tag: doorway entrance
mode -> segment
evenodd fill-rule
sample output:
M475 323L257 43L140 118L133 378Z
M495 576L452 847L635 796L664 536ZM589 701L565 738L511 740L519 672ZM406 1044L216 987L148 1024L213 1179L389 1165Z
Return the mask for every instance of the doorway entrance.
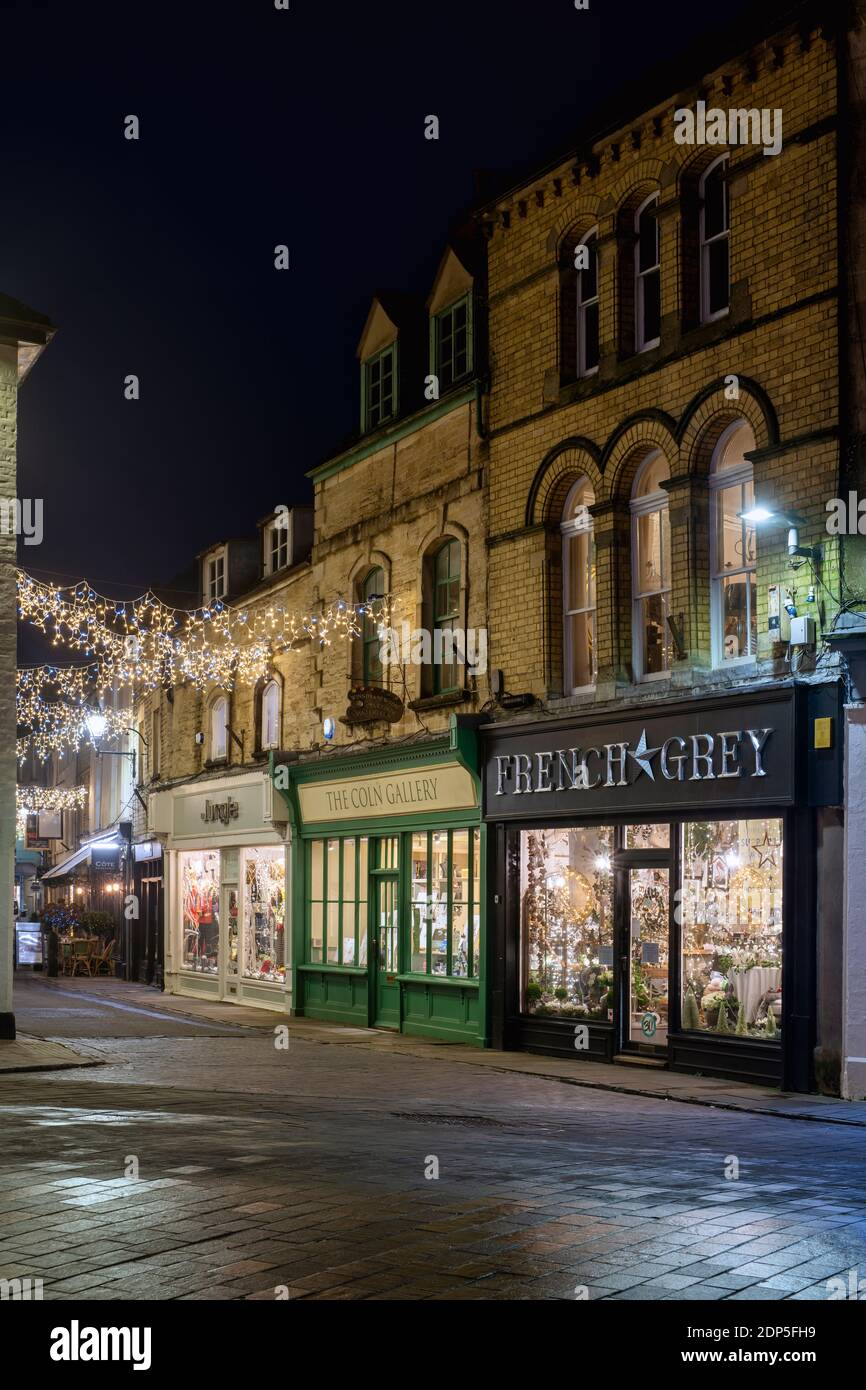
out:
M625 912L628 926L628 949L623 954L624 981L621 1042L624 1048L667 1048L669 1008L669 924L670 904L669 869L666 864L627 867Z

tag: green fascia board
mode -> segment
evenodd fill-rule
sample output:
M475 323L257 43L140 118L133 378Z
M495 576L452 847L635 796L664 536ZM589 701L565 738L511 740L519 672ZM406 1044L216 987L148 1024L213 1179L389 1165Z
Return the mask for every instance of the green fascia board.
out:
M372 818L359 816L357 820L308 824L302 824L297 789L299 784L397 771L410 771L419 766L434 766L439 763L457 761L472 776L477 798L477 809L442 812L435 819L444 826L480 822L482 799L482 782L478 764L479 754L477 734L474 728L463 725L452 715L448 732L412 746L397 745L354 753L348 750L305 762L281 764L273 750L269 756L269 775L287 807L292 830L305 835L352 834L362 828L369 831ZM377 817L374 822L392 829L411 829L430 822L430 811L391 817ZM275 770L284 766L288 773L288 787L277 786Z
M430 422L447 414L471 402L475 397L476 383L473 381L458 392L447 396L431 404L407 419L395 422L387 426L372 439L361 443L343 455L328 461L307 472L305 476L316 482L321 482L422 428Z

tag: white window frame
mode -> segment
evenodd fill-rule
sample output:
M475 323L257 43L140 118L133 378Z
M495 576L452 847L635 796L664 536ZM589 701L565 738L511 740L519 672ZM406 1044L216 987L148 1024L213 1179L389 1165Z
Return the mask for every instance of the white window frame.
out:
M264 574L270 575L289 566L292 549L291 517L285 513L265 526L265 539ZM283 550L286 557L281 558Z
M717 472L717 464L734 433L749 422L741 418L734 422L724 430L713 451L709 479L710 574L711 578L711 634L712 664L715 669L730 669L738 666L753 665L757 660L757 651L726 658L724 654L723 616L724 612L724 580L742 575L757 574L757 531L755 535L756 560L754 566L744 565L740 569L719 570L718 523L719 495L727 489L754 483L754 471L751 463L746 462L736 467ZM751 621L746 630L751 632ZM752 591L747 586L747 596Z
M599 307L598 227L596 226L587 232L578 244L578 248L587 245L591 238L595 238L596 286L596 294L587 300L582 299L581 292L583 277L586 272L582 270L577 270L575 289L576 315L577 319L576 328L577 378L587 378L598 373L599 363L591 367L586 367L586 311L593 306Z
M664 551L664 530L660 523L660 549L663 578L667 580L664 588L642 590L639 569L639 519L653 514L669 511L669 496L661 489L643 496L637 495L642 477L663 452L655 449L643 461L636 476L630 505L631 521L632 619L632 651L634 671L638 681L645 682L670 679L670 666L658 672L647 672L642 611L643 600L659 596L665 601L664 606L667 615L671 590L671 556Z
M210 710L209 729L210 759L214 762L227 760L228 754L228 738L229 704L227 695L221 695L213 701ZM220 716L222 710L222 723L218 725L217 721Z
M634 221L635 240L634 249L635 344L636 352L640 353L659 346L661 340L659 336L650 340L644 340L644 281L649 275L658 274L661 290L660 268L660 228L656 220L656 260L654 265L642 271L640 267L640 220L642 215L650 205L659 205L659 194L655 191L643 201L636 211Z
M594 691L597 683L597 657L596 634L597 595L593 584L592 603L579 607L570 608L569 580L570 576L569 555L570 545L576 536L589 533L587 564L591 574L594 557L594 527L591 516L570 517L575 498L588 488L595 495L588 477L584 476L575 482L569 491L563 510L564 519L560 524L561 539L563 655L563 676L568 676L568 680L563 679L563 688L566 696L580 695ZM592 681L578 688L570 685L573 670L571 628L570 619L583 613L592 614Z
M223 547L211 553L206 557L204 569L204 592L203 597L205 606L224 598L227 591L227 548ZM215 571L219 566L218 587L215 587Z
M713 161L702 174L699 183L699 252L700 274L700 323L708 323L716 321L728 315L730 310L730 211L728 189L725 185L725 204L726 216L724 230L709 238L705 237L705 185L710 174L721 165L727 164L730 155L726 152ZM722 309L710 314L708 307L710 300L709 267L709 247L723 239L728 240L728 304Z
M277 679L272 679L266 683L261 692L261 749L279 749L280 736L281 710L280 688ZM268 727L268 702L270 697L274 700L273 717L274 728L273 737L269 736Z

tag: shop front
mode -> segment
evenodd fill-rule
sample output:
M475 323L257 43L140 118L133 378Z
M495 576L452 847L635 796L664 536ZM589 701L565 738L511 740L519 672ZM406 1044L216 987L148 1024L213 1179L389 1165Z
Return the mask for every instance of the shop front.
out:
M823 807L837 805L841 795L839 692L836 686L810 686L715 699L678 701L638 712L590 717L577 725L557 721L488 726L485 730L485 817L490 828L494 911L493 1045L595 1060L623 1060L810 1091L816 1030L817 899L823 867L818 830Z
M202 780L152 794L149 803L149 833L163 840L162 882L154 885L153 913L159 915L161 894L166 893L164 987L171 993L237 1002L288 1012L291 1005L290 932L287 916L288 895L286 826L279 802L275 817L273 787L265 772Z
M293 827L294 995L297 1013L316 1018L484 1045L487 1039L485 935L484 926L485 835L480 815L480 784L474 731L455 723L450 735L363 755L333 755L287 765L271 755L275 791L284 798Z

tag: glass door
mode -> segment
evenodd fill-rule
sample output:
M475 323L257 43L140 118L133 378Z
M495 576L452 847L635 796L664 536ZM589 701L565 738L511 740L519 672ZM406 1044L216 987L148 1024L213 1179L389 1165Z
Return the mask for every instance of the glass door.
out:
M623 966L627 972L623 992L626 1002L623 1023L623 1043L626 1048L667 1046L668 1018L670 894L669 890L670 874L668 865L631 866L626 868L627 892L628 953L623 957Z
M376 866L373 873L375 940L371 964L374 976L373 1022L376 1027L400 1029L399 940L399 836L388 836L378 840L376 848Z

